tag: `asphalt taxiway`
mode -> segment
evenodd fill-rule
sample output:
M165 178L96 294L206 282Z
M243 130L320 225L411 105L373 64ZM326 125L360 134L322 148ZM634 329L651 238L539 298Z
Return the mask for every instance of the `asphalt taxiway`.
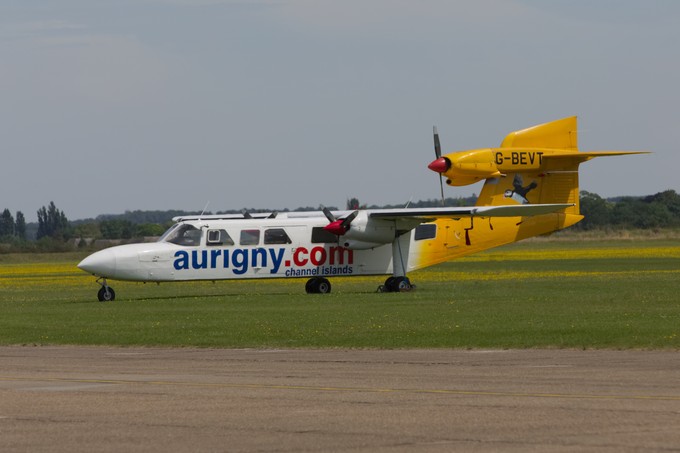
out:
M147 452L192 451L353 451L612 451L680 451L680 353L676 351L486 350L232 350L86 347L0 347L0 452L142 451Z

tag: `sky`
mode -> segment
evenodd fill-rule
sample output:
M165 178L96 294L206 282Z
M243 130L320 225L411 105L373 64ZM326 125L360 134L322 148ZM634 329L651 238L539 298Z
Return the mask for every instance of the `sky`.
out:
M136 210L180 209L194 211L251 208L343 207L352 196L367 204L397 204L439 197L439 180L426 166L434 157L431 126L438 125L444 153L499 145L508 132L577 114L580 150L649 150L651 155L596 159L581 166L581 189L607 196L646 195L670 189L680 191L676 168L680 168L680 1L597 0L593 1L489 0L463 1L428 0L3 0L0 4L0 208L23 212L29 222L37 220L36 210L52 201L72 220ZM446 197L478 195L482 186L445 187Z

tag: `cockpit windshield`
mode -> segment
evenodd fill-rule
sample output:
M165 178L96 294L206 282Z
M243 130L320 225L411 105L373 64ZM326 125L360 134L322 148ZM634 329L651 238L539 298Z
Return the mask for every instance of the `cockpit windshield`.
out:
M167 242L183 246L199 246L201 242L202 231L194 226L180 223L173 226L162 235L158 242Z

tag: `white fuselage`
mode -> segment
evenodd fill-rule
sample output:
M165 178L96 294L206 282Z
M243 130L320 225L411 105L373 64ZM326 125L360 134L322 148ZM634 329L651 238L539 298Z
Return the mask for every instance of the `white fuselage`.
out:
M94 253L82 261L78 267L97 276L111 279L148 282L258 278L319 277L389 274L393 272L392 238L388 243L377 244L353 243L323 231L328 222L323 215L294 215L297 213L283 213L274 218L231 218L208 216L201 219L180 220L156 242L116 246ZM408 231L398 243L402 243L399 253L403 255L404 272L412 269L408 267L409 244L414 231Z

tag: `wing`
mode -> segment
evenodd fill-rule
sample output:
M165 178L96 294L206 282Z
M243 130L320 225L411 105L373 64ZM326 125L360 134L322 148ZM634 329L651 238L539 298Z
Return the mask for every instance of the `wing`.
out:
M493 217L519 217L540 215L554 213L575 205L573 204L532 204L526 205L485 206L438 208L425 208L419 209L415 208L393 209L375 209L367 210L369 218L374 219L397 220L400 228L412 229L419 224L433 221L439 218L450 218Z

